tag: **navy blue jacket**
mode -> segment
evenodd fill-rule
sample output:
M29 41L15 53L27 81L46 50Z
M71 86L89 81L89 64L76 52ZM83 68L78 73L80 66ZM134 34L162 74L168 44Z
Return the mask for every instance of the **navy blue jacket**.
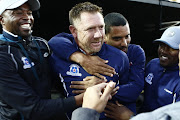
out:
M53 120L57 117L58 118L62 117L62 113L63 113L69 110L73 110L75 107L75 102L74 97L66 99L67 100L61 99L51 100L51 90L52 80L50 75L50 71L48 61L50 53L47 42L43 38L35 37L31 36L28 40L24 41L21 37L14 37L4 31L0 36L0 120L22 120L22 118L25 120Z
M160 62L158 58L155 58L148 63L145 70L145 81L144 96L145 96L143 108L143 112L150 111L152 111L160 107L170 104L174 102L180 101L180 84L179 69L178 64L174 66L165 68L160 65Z

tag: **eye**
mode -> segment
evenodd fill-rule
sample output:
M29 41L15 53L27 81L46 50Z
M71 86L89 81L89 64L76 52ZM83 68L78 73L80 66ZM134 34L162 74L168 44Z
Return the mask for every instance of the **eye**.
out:
M28 15L32 15L32 11L28 11L27 13Z
M22 15L23 13L23 11L21 10L15 10L13 13L16 15Z
M104 26L102 26L98 27L102 30L104 29Z
M126 35L128 36L125 36L125 39L129 39L130 35Z
M123 38L121 37L113 37L112 39L115 41L119 41Z

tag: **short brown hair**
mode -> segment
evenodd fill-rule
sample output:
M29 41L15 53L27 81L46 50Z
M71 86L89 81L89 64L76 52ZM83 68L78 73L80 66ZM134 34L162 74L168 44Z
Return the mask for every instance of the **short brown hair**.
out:
M103 12L102 8L96 5L89 2L83 2L85 3L80 3L75 5L69 12L69 21L71 25L74 25L74 20L78 18L80 18L81 13L84 12L92 12L90 13L98 12L102 14L103 15L102 11Z

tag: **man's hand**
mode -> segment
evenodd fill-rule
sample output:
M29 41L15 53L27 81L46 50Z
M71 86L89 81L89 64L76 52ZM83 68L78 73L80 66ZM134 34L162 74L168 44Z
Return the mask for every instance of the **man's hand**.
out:
M116 104L115 104L108 102L108 103L105 110L104 109L105 115L106 116L115 120L129 120L130 118L133 114L133 112L126 107L124 105L120 104L116 101Z
M70 89L71 88L77 89L78 90L73 90L72 93L79 94L85 92L85 90L89 87L93 86L100 83L108 81L105 79L106 80L98 78L94 76L87 76L87 77L82 80L84 81L71 81Z
M101 83L97 85L95 85L91 87L87 88L86 92L84 94L82 107L87 108L94 109L98 112L101 113L104 109L108 101L108 100L112 98L111 93L115 87L115 84L117 83L111 82L107 83Z
M84 70L90 74L98 77L102 79L104 79L106 78L102 75L111 76L111 77L116 73L114 68L108 65L107 66L108 60L104 60L97 56L86 55L80 52L76 52L74 53L70 56L70 60L74 61L74 62L78 63L82 66Z

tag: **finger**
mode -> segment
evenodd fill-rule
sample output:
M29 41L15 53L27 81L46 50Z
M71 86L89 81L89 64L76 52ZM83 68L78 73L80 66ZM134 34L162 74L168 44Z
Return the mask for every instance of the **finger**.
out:
M106 105L106 108L112 111L114 111L114 108L115 110L117 106L115 104L109 103Z
M80 85L84 85L84 81L71 81L71 84Z
M83 89L84 90L85 89L84 85L70 85L70 88L77 89Z
M76 94L80 94L85 92L85 90L73 90L72 93Z
M113 113L113 112L106 109L104 111L102 111L108 115L111 115L112 117Z
M110 61L106 60L105 60L99 57L100 56L95 56L99 59L97 60L104 63L108 63Z
M119 107L123 106L125 106L121 104L117 101L115 101L116 103Z
M99 66L100 66L107 69L108 70L113 71L111 70L115 71L115 69L109 65L107 64L99 64Z
M100 64L102 65L98 65L100 66L98 70L100 70L98 72L104 75L108 75L109 76L112 74L115 74L116 73L114 68L106 64ZM109 75L109 74L110 74L110 75Z
M106 118L107 117L115 120L115 117L111 114L105 113Z
M93 79L94 76L87 76L82 80L84 81L88 81L92 79Z
M109 82L104 91L102 96L101 97L102 99L106 99L104 98L108 99L110 96L111 98L111 93L115 86L115 83L111 81L112 82Z
M114 73L115 72L108 72L104 71L103 74L104 75L108 76L113 77ZM101 74L102 74L102 73L101 72Z
M115 87L117 88L114 88L111 94L113 96L118 92L119 88L119 86Z
M92 75L94 75L100 78L100 79L107 80L105 76L99 74L99 73L95 73Z
M96 82L96 84L103 83L103 82L107 82L107 79L103 80L104 79L98 79Z
M102 83L92 86L93 88L98 90L100 92L109 84L107 83Z

